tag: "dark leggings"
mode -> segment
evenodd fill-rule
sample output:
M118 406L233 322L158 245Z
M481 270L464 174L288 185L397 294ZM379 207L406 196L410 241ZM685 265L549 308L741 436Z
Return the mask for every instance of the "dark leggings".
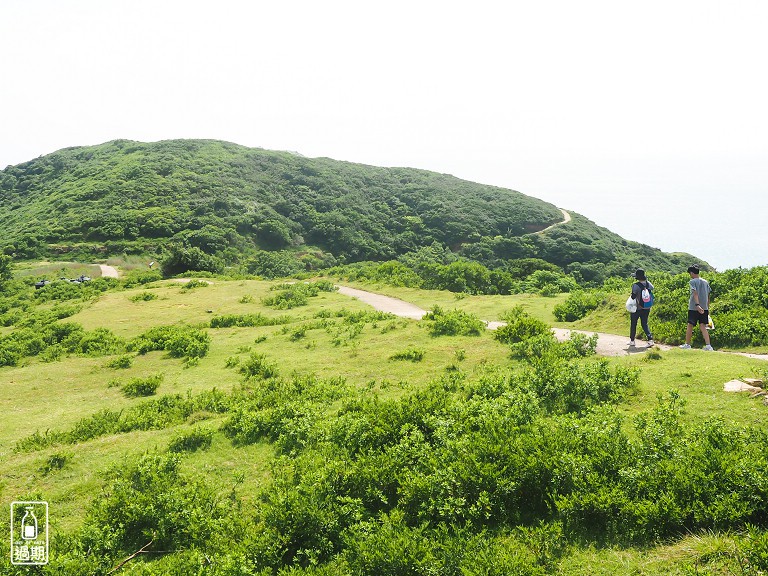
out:
M638 309L637 311L631 314L630 340L635 340L638 319L640 319L641 325L643 330L646 335L648 340L652 339L652 335L648 325L648 320L650 309Z

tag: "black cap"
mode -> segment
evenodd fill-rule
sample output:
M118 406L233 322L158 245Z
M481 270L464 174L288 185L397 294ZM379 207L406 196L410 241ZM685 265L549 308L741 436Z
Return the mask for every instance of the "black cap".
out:
M692 264L694 265L689 266L687 270L687 272L691 273L698 274L700 273L700 269L698 265L696 264Z
M638 268L634 273L634 277L638 280L645 280L646 278L645 272L644 269L642 269Z

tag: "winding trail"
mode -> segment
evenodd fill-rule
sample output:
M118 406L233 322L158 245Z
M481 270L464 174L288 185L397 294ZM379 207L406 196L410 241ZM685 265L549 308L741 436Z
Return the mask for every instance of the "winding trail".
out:
M345 286L336 285L340 294L356 298L382 312L387 312L400 317L415 319L421 319L427 312L415 305L399 299ZM639 339L637 347L629 347L627 336L589 331L552 328L553 333L560 342L570 339L571 333L578 333L590 336L594 334L598 335L596 354L603 356L626 356L643 353L649 348ZM768 355L733 352L730 353L761 360L768 361ZM487 328L493 330L505 325L502 321L485 321ZM654 348L665 351L676 347L657 343Z
M549 226L544 229L536 233L541 234L551 229L556 227L567 223L571 221L571 216L569 212L561 208L560 209L565 219L561 222L557 222Z

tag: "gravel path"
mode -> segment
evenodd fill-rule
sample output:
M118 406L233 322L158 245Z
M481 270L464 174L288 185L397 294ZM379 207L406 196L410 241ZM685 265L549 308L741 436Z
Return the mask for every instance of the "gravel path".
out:
M428 312L412 304L395 298L344 286L337 285L339 293L356 298L382 312L388 312L400 317L415 319L420 319ZM648 348L644 341L638 340L635 347L628 347L628 336L603 333L598 333L596 353L602 356L628 356L634 354L643 354ZM563 341L568 340L572 331L590 336L596 332L556 328L551 329L558 340ZM505 322L493 321L486 321L487 328L493 330L503 326ZM748 357L768 361L768 355L741 353L734 353ZM657 343L654 348L664 351L675 347Z
M118 278L119 276L118 272L116 268L112 266L100 264L99 266L101 271L101 276L111 278Z

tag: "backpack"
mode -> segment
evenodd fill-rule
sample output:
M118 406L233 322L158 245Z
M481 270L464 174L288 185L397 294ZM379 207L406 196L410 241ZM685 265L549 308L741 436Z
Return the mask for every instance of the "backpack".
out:
M654 303L654 298L653 291L647 287L643 287L641 283L640 285L642 288L640 298L643 304L643 309L648 309L652 307Z

